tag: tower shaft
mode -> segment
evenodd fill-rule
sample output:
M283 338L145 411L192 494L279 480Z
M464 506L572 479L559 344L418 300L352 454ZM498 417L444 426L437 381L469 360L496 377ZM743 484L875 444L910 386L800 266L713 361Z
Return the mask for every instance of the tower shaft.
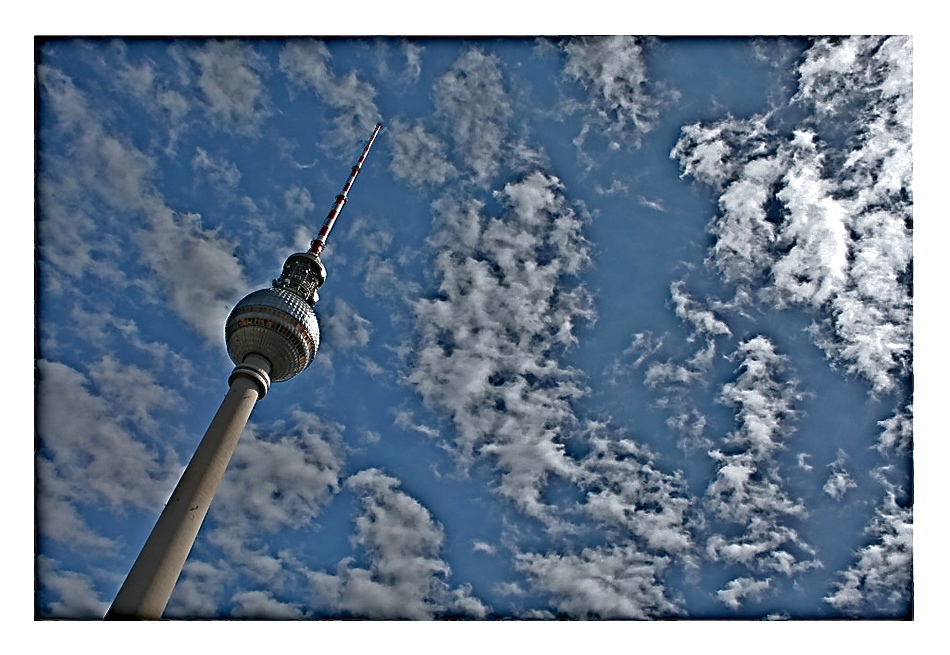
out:
M230 459L257 400L266 394L272 379L277 382L294 377L310 365L319 344L319 328L313 305L317 299L316 291L326 279L326 271L319 257L331 228L364 161L382 125L377 125L308 253L294 253L286 261L281 275L270 288L252 292L235 306L225 323L225 337L229 356L236 365L230 377L228 392L105 617L109 619L159 619L164 611Z
M251 354L232 372L229 390L116 597L105 619L160 619L173 590L215 493L257 399L264 395L269 384L267 360Z

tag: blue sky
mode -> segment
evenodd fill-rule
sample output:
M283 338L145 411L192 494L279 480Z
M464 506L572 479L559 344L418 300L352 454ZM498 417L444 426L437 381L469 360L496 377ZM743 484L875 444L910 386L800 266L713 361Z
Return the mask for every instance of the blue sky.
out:
M309 246L376 121L385 124L322 255L329 274L315 309L323 332L320 350L308 371L275 387L256 407L165 614L175 618L898 618L911 609L912 505L912 44L911 39L615 39L57 40L41 45L38 56L37 235L37 612L45 618L97 618L103 615L228 386L223 322L234 302L276 277L286 256Z

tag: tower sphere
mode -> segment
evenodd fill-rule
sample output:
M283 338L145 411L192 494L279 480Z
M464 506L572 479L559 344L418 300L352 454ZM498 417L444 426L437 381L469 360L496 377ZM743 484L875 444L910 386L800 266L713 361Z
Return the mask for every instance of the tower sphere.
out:
M288 289L275 287L254 291L237 303L226 321L225 337L229 355L236 366L240 365L249 354L257 354L267 359L271 366L270 379L275 382L290 379L308 367L313 360L319 344L319 326L312 308L300 295Z

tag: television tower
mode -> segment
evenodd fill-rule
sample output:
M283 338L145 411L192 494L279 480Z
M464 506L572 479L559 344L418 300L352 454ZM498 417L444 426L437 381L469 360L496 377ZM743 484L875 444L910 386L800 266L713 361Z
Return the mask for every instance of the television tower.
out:
M319 344L319 326L312 307L318 299L317 290L326 281L326 270L319 257L325 246L327 237L347 198L348 193L382 125L377 124L341 192L337 197L318 235L307 252L292 254L285 262L280 276L270 287L253 292L237 303L226 321L225 336L228 352L235 366L229 377L229 390L106 615L104 619L160 619L173 590L218 486L247 421L258 399L265 396L271 384L292 378L311 365Z

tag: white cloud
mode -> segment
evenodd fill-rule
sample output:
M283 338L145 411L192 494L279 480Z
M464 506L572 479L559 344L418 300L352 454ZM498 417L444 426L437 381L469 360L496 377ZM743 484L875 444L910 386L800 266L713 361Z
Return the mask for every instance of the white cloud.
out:
M638 195L637 200L640 205L660 212L666 211L665 205L662 199L650 199L642 195Z
M315 205L312 200L310 192L307 188L294 184L284 190L284 203L285 207L290 214L299 218L303 218L306 214L314 209Z
M193 618L227 613L225 590L235 594L233 613L250 619L255 611L270 612L275 616L293 612L293 608L277 605L282 601L272 598L273 606L257 592L258 585L266 585L269 592L278 593L282 588L301 584L305 565L299 561L300 554L293 549L274 546L274 535L307 531L339 489L343 462L342 427L300 410L291 410L288 419L264 425L252 421L246 427L223 477L196 543L196 550L220 554L217 559L190 558L169 602L168 616Z
M116 540L97 533L93 527L89 525L80 512L81 502L77 498L76 481L59 474L53 462L44 458L37 458L36 467L36 478L38 489L36 500L36 528L41 539L51 539L77 549L93 549L100 554L118 552L120 543Z
M328 614L380 619L431 619L444 614L462 614L481 619L488 610L465 586L453 588L446 582L451 570L440 556L444 538L443 529L420 503L400 490L398 480L374 469L364 470L348 479L345 485L360 497L362 508L356 520L353 542L367 558L365 568L349 557L340 562L335 573L310 570L300 554L288 549L275 550L266 537L268 533L307 528L339 487L340 468L338 427L327 427L313 416L297 412L292 435L264 441L253 428L243 436L212 506L204 539L220 548L225 558L214 563L191 560L173 596L168 616L207 616L217 607L228 581L238 580L229 615L238 618L302 618L313 613L297 602L282 600L279 590L305 583L315 595L313 607L326 607ZM245 587L249 580L251 585L267 585L267 592ZM283 432L276 424L271 430Z
M578 554L540 553L520 554L516 560L517 568L527 574L535 585L550 595L557 610L574 619L642 619L675 616L682 610L666 599L663 585L659 583L657 576L665 567L667 560L644 554L630 548L612 546L599 548L586 548Z
M710 125L686 125L670 155L679 160L684 172L718 191L720 212L709 227L716 240L710 251L711 260L727 281L759 287L761 298L781 306L791 304L816 312L819 319L813 332L816 342L851 372L865 377L876 392L891 392L909 369L912 301L907 281L912 254L910 227L912 195L910 40L905 38L854 37L840 40L819 40L807 51L800 70L799 90L788 109L808 113L787 137L768 126L781 123L781 107L774 116L755 116L746 120L729 118ZM839 115L844 111L857 117L842 136Z
M600 195L611 195L621 193L625 195L629 193L629 186L618 179L613 179L609 187L605 187L599 183L595 183L594 188L595 192ZM658 210L662 210L662 201L650 201L642 196L638 196L638 202L642 205L651 207Z
M502 474L500 491L532 514L544 513L539 492L549 474L569 475L572 467L559 442L561 430L574 420L569 401L582 393L574 371L556 364L555 355L574 342L573 325L592 316L584 287L570 286L567 276L578 273L587 261L586 245L580 232L581 222L567 203L557 180L538 171L515 183L508 184L500 197L507 207L500 218L482 216L478 203L437 202L438 227L431 244L438 249L435 267L439 283L437 298L418 300L413 306L420 343L414 347L414 365L409 380L429 405L450 415L456 427L455 444L461 465L466 466L477 456L490 456Z
M706 448L710 445L704 434L707 420L697 408L691 390L708 375L716 359L717 339L733 335L730 329L720 315L720 310L729 308L730 303L696 300L686 289L686 280L671 282L670 295L675 315L686 324L690 332L686 338L688 344L696 343L697 347L689 357L661 360L657 356L667 337L658 337L649 332L635 333L632 344L610 365L609 372L617 376L645 365L643 383L661 393L660 405L672 411L666 423L674 433L681 435L678 445L683 449ZM637 356L631 364L626 363L627 356Z
M82 181L74 178L65 178L53 174L49 167L45 175L41 173L37 179L37 205L40 219L37 223L37 245L45 270L56 270L56 276L44 275L43 282L50 291L58 295L64 294L72 282L89 274L120 288L124 282L124 277L114 264L114 260L121 254L121 248L110 235L102 235L101 226L93 218L96 214L95 209L76 202L81 197Z
M814 552L785 521L806 515L802 502L793 500L784 490L774 458L791 431L799 397L795 381L785 378L784 359L766 337L756 336L743 342L737 351L739 374L735 381L723 385L720 401L735 409L738 428L726 437L723 449L711 451L710 455L717 464L717 470L706 491L706 504L714 515L728 523L737 524L745 530L741 535L714 534L707 539L706 552L710 559L744 565L751 570L773 571L789 575L821 564L814 558ZM737 603L743 595L731 590L723 598L728 604Z
M713 311L705 307L691 297L685 289L685 282L681 280L671 283L670 290L676 316L692 325L694 333L689 340L693 340L696 336L711 337L726 335L731 335L730 329Z
M234 245L214 231L202 228L199 215L174 212L155 197L143 208L147 213L146 226L135 235L144 260L156 274L174 311L211 343L220 343L222 338L222 326L235 303L248 288L241 265L234 254Z
M839 449L838 456L836 460L828 466L832 469L830 476L823 487L823 491L834 499L839 500L849 489L858 487L856 483L844 467L844 463L846 456L844 452Z
M414 186L439 185L459 175L457 169L446 157L446 146L436 135L429 132L421 122L416 122L410 126L398 120L388 125L387 136L392 150L391 169L396 176Z
M166 409L180 407L183 399L175 389L170 389L159 384L151 372L134 365L121 363L111 355L106 355L89 370L89 377L99 390L104 401L114 408L115 413L134 422L139 429L153 435L157 430L159 424L155 417L156 412Z
M658 115L656 99L647 91L648 80L641 39L629 36L611 36L607 37L586 37L567 40L563 47L567 56L564 68L564 75L579 82L587 89L590 96L588 110L594 119L612 140L612 146L631 141L638 142L636 134L649 131Z
M906 453L912 447L913 433L913 404L909 403L905 406L895 411L894 415L878 423L883 428L876 448L883 453L891 450L901 453Z
M259 620L267 619L274 620L285 620L302 619L305 615L298 604L283 602L275 599L270 592L262 591L247 591L235 594L232 599L234 607L230 615L236 618L241 618Z
M770 579L762 580L756 580L749 578L741 577L733 580L723 589L717 592L717 596L721 602L733 609L739 609L741 602L745 599L751 597L756 599L769 589L770 585Z
M192 65L184 54L186 48L180 43L171 42L168 49L172 59L177 62L178 76L165 70L151 59L133 62L129 61L129 44L121 39L112 39L99 51L107 55L94 58L89 62L110 85L110 93L135 99L141 109L148 113L150 120L161 127L163 131L154 133L153 137L164 141L161 147L168 154L174 156L178 142L185 130L190 127L189 120L193 115L193 110L201 104L192 100L193 92Z
M98 304L103 300L102 296L96 296L92 301L77 303L69 315L72 325L81 327L82 340L104 352L114 348L116 353L127 347L133 348L136 355L144 355L149 363L149 369L155 374L171 373L179 389L192 389L195 385L196 362L166 343L148 340L143 333L148 327L143 330L137 321L112 313L107 304ZM169 397L179 398L178 391L168 389Z
M125 424L122 417L131 414L120 403L131 402L135 411L147 412L142 416L147 424L152 424L148 413L155 404L152 399L141 404L141 397L115 395L112 404L90 391L90 382L82 373L63 364L41 360L37 364L39 379L37 389L37 429L40 441L40 457L49 461L50 491L60 493L66 501L105 503L116 509L128 506L150 509L165 502L174 482L173 476L180 471L168 452L160 455L141 442ZM152 392L160 394L165 390L153 383ZM47 480L40 477L40 489L43 494Z
M246 543L249 535L260 531L271 532L281 529L295 529L310 523L339 488L342 465L340 426L329 424L314 415L297 410L292 412L288 422L281 421L271 425L249 424L236 449L209 513L216 525L215 530L227 533L218 541L228 541L237 535Z
M480 552L485 553L489 555L494 555L497 551L496 546L480 540L474 540L472 544L472 548L473 552Z
M644 380L647 385L653 388L660 386L667 386L676 384L685 385L690 384L698 379L700 372L696 370L680 364L670 361L664 362L653 362L649 365L645 374Z
M687 451L692 449L705 451L712 447L713 443L706 435L709 421L697 408L691 407L684 401L678 403L674 401L666 405L673 409L672 415L667 419L666 424L674 433L683 436L677 443L679 447Z
M463 52L454 64L451 70L437 80L434 91L437 110L450 126L456 153L475 172L474 183L485 187L499 171L501 161L506 153L506 141L509 137L509 125L513 112L497 57L486 54L475 48L469 48Z
M422 55L424 48L408 40L403 42L402 48L406 58L406 66L405 75L411 81L418 81L421 71L421 65Z
M845 208L832 194L833 185L822 178L823 158L818 152L813 133L799 130L791 141L788 165L782 179L783 186L776 197L784 206L785 224L781 230L776 245L780 248L791 246L785 256L774 262L771 271L782 299L792 303L819 307L833 295L841 292L847 279L848 249L847 217Z
M368 345L372 331L371 322L358 314L353 307L340 298L336 298L333 303L331 312L327 314L322 324L325 334L325 343L335 350L347 350L364 348Z
M793 380L783 380L787 358L777 352L771 341L763 336L756 336L742 342L736 352L739 375L735 381L724 385L720 399L722 403L736 409L739 429L729 435L728 442L745 448L757 459L769 458L781 446L781 442L790 430L791 422L796 416L795 404L800 398L800 394L796 389L797 383Z
M682 478L659 471L651 453L632 441L609 433L604 426L592 422L581 434L589 454L574 461L559 449L554 432L538 443L532 439L539 418L566 427L576 421L568 402L531 407L546 397L547 384L535 386L485 373L489 384L473 383L472 369L503 349L505 341L545 344L539 337L518 336L517 325L544 334L543 330L531 327L540 311L522 315L518 304L496 314L478 288L495 276L469 261L468 265L445 276L454 284L440 286L446 305L426 305L426 325L436 325L438 340L431 346L440 363L438 371L445 376L449 362L458 361L458 384L472 384L461 398L456 387L432 384L417 375L415 383L431 401L440 388L439 405L451 408L461 438L470 432L475 455L507 455L496 460L496 469L502 474L500 491L515 500L520 510L543 519L553 534L581 534L593 529L607 535L613 546L584 548L578 556L568 544L559 552L524 552L516 555L516 567L527 576L535 590L550 595L557 610L574 618L647 618L675 615L680 609L667 598L661 576L674 556L688 566L695 564L693 539L688 517L690 503ZM584 502L556 517L553 509L540 504L541 492L550 474L567 477L583 494ZM485 241L477 224L478 213L453 214L452 244L460 251L459 244L470 244L474 248ZM496 265L504 281L520 282L524 279L514 273L525 256L514 257L493 247L488 252L505 254L497 259L510 265ZM527 187L514 196L527 205L539 205L537 187ZM501 333L488 326L496 319L506 326L503 338L496 341L492 335ZM445 334L449 326L464 326L469 320L477 329L454 330L457 336ZM481 310L472 316L464 305L471 301ZM520 391L518 397L503 392L510 384ZM533 239L519 234L517 242L530 244ZM455 261L455 253L447 253L443 261ZM503 410L498 409L496 394L503 402ZM465 291L456 295L455 284Z
M635 368L641 365L662 347L664 340L650 332L642 332L634 335L631 345L623 351L623 355L637 355L637 359L631 365Z
M142 440L143 433L158 432L155 413L168 409L178 395L158 384L150 373L107 356L92 365L89 376L63 364L42 359L37 362L36 412L38 448L36 456L36 529L42 550L67 547L73 556L92 558L99 564L119 556L126 541L88 517L90 512L125 513L132 509L151 514L166 501L182 468L170 446L159 451ZM101 573L91 576L70 572L60 572L52 565L39 568L37 578L39 585L60 595L60 601L50 601L52 615L65 618L101 618L105 609L93 587Z
M93 581L86 575L72 571L64 571L59 568L59 562L42 555L37 558L38 574L42 591L55 593L58 600L50 600L41 613L44 618L77 620L88 619L101 619L105 614L109 604L101 600L94 587Z
M873 608L909 612L912 592L913 531L912 520L912 509L898 504L893 492L889 490L882 505L877 510L868 530L874 542L858 551L856 563L841 574L841 580L835 584L835 591L823 599L840 610L852 615L866 614Z
M851 104L857 95L872 94L886 100L896 101L898 112L909 112L913 61L912 40L909 36L887 37L854 36L844 39L820 39L805 54L804 60L799 67L799 85L798 100L811 106L821 115L836 114Z
M693 540L687 518L691 503L684 481L679 474L673 475L666 474L657 469L651 453L631 440L607 434L593 425L593 430L587 441L592 450L578 463L581 468L580 486L587 491L583 510L602 524L603 529L612 532L619 530L627 536L634 536L643 549L666 555L681 556L691 561L690 552L693 548Z
M348 559L341 562L335 575L319 572L308 574L312 589L337 612L369 619L407 619L430 620L442 614L461 614L483 619L489 609L471 595L467 587L451 588L446 581L450 571L448 565L439 557L445 536L442 527L434 521L426 508L398 488L399 481L376 469L367 469L356 474L347 481L347 486L361 495L362 510L356 521L355 544L363 549L368 560L368 568L357 567Z
M334 145L349 144L355 141L365 141L378 121L380 114L374 102L376 92L375 88L352 71L346 75L336 75L331 69L331 55L324 42L312 39L295 39L287 42L280 52L279 59L280 68L288 77L292 83L312 90L326 103L338 111L334 122Z
M727 281L758 280L771 262L770 250L777 240L777 230L769 203L773 188L785 168L784 157L775 155L767 137L771 137L764 120L753 118L743 122L729 118L712 126L686 125L670 156L679 160L685 174L718 190L720 215L708 228L716 238L710 253L713 262Z
M136 148L111 135L104 125L109 116L107 112L100 113L95 101L78 89L70 78L57 69L46 65L40 65L36 71L41 93L40 101L58 120L58 126L74 144L78 166L72 170L74 176L96 191L108 203L120 209L128 209L137 206L148 187L149 180L153 173L153 162Z
M189 54L199 65L198 86L203 95L213 122L243 134L256 134L263 120L269 113L270 101L260 74L264 65L264 58L257 54L248 42L234 39L224 40L209 40L202 47L191 50Z
M163 616L174 619L219 618L222 613L221 606L224 585L235 576L226 563L212 563L201 561L192 556L185 563L180 577L176 584Z
M236 188L241 178L241 174L237 167L234 163L222 158L216 158L200 147L196 147L195 154L192 159L192 168L204 176L214 184L224 191L233 192Z
M417 432L431 438L438 438L441 434L439 430L433 427L427 425L416 423L417 419L410 410L404 409L399 409L394 411L395 415L393 423L398 427Z
M75 252L77 246L85 251L76 257L85 262L110 239L109 230L115 230L117 236L130 234L139 246L142 261L157 278L174 311L208 340L219 343L221 326L241 291L247 288L242 269L233 252L235 247L215 231L202 228L198 215L176 212L168 206L152 184L156 164L150 157L122 139L112 136L105 126L109 116L99 114L89 99L75 87L70 79L54 68L41 66L38 72L42 101L48 104L59 119L59 127L70 139L71 153L69 161L57 161L42 183L51 185L44 198L49 204L40 207L40 225L47 242L41 249L43 264L57 266L58 251ZM62 235L55 228L75 216L75 211L65 206L79 207L82 215L102 214L92 199L97 198L124 216L131 214L145 217L140 221L102 219L96 227L69 229ZM97 267L107 271L111 278L131 283L118 262L111 258L108 263ZM79 237L77 244L65 244L61 239L69 235ZM47 216L56 221L46 229Z

